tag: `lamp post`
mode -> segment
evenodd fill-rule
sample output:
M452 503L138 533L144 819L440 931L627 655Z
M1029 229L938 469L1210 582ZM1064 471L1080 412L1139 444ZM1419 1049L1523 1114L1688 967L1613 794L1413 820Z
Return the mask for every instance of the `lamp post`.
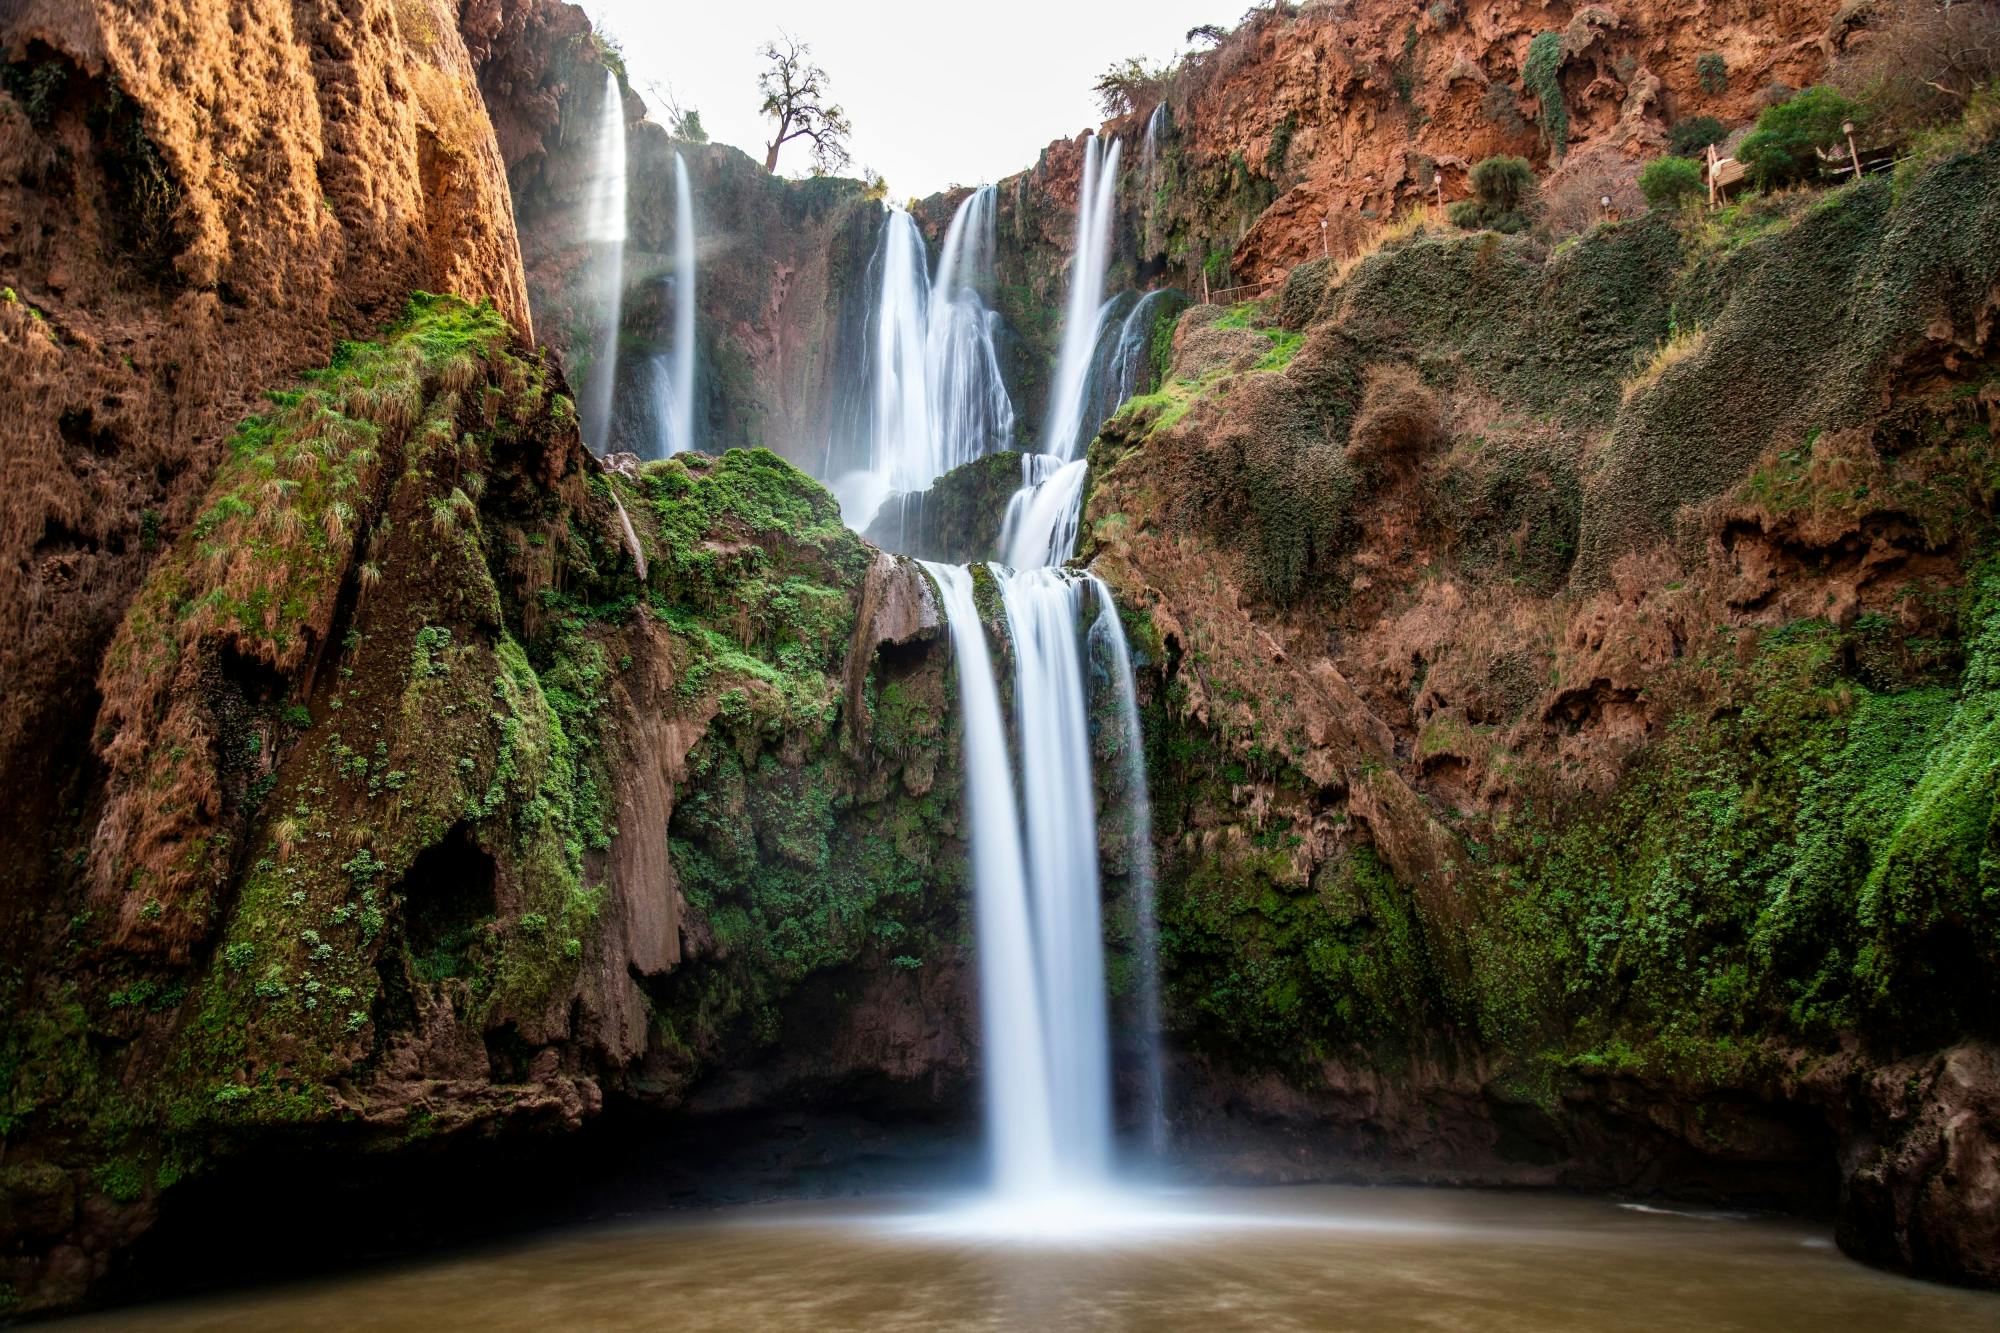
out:
M1611 215L1611 197L1607 194L1600 196L1600 202L1601 214L1604 219L1608 220Z
M1434 172L1433 182L1436 195L1438 208L1442 210L1444 206L1442 179L1442 172L1439 170Z
M1327 218L1323 216L1320 220L1319 225L1322 237L1323 258L1330 260L1330 246L1328 234L1329 223Z
M1854 138L1854 131L1855 127L1852 121L1843 121L1841 128L1849 151L1853 179L1858 180L1861 173L1861 165Z

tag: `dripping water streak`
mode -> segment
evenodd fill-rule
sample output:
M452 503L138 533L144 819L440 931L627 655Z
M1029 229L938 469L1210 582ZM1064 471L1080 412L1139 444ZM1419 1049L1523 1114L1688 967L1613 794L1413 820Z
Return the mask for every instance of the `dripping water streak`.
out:
M648 578L648 564L639 539L622 502L614 491L612 497L616 508L622 531L628 550L633 559L637 575L641 584L646 583Z

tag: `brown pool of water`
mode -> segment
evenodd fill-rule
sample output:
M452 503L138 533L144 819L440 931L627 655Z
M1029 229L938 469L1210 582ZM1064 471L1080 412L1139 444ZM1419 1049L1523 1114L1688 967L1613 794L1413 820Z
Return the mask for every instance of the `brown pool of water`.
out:
M1143 1192L1013 1214L935 1200L881 1200L761 1206L659 1216L545 1234L479 1250L366 1269L296 1284L118 1310L78 1320L69 1327L107 1330L478 1329L926 1330L1421 1329L1453 1330L2000 1329L2000 1296L1925 1283L1871 1269L1841 1255L1826 1228L1794 1220L1691 1210L1661 1211L1590 1198L1426 1189L1297 1187Z

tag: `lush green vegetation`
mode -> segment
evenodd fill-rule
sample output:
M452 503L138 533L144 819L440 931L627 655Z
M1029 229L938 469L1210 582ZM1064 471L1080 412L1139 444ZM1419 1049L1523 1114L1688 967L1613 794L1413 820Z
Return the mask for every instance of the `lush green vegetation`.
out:
M1522 73L1524 85L1537 99L1539 106L1538 125L1544 142L1549 147L1552 158L1560 159L1567 151L1569 120L1561 82L1561 73L1565 58L1562 31L1546 31L1538 34L1532 39Z
M1839 146L1843 140L1843 124L1861 119L1863 108L1833 88L1823 85L1810 88L1760 114L1756 127L1737 148L1736 155L1760 187L1771 188L1805 181L1818 173L1819 152Z
M1700 197L1705 191L1704 168L1690 159L1676 156L1665 156L1648 163L1642 170L1639 179L1640 188L1650 206L1657 209L1674 209Z
M1488 229L1504 233L1514 233L1526 230L1530 224L1529 212L1535 188L1535 177L1531 166L1525 159L1503 155L1484 159L1473 167L1470 176L1474 197L1451 205L1447 213L1454 226L1469 230Z

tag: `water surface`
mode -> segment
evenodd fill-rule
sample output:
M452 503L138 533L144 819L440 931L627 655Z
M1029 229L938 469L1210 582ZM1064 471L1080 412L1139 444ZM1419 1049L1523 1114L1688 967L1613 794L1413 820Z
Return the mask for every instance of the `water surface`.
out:
M910 1330L947 1329L1402 1329L1472 1330L1853 1328L1874 1330L2000 1328L2000 1297L1879 1273L1841 1255L1825 1228L1796 1221L1714 1212L1649 1210L1597 1199L1443 1190L1305 1187L1152 1193L1027 1213L912 1199L776 1205L661 1216L540 1235L501 1245L281 1287L110 1312L73 1326L109 1330L362 1329L435 1333L442 1328L527 1329Z

